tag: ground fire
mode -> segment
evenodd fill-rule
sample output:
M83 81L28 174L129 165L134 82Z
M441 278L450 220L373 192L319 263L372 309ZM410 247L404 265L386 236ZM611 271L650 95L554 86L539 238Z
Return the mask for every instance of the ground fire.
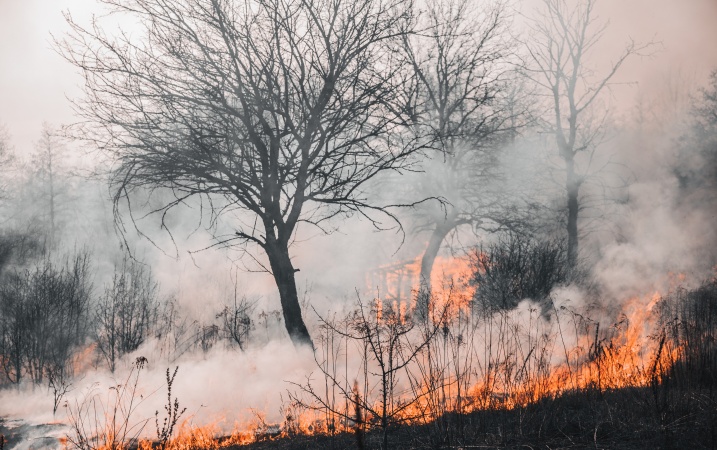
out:
M358 310L342 319L322 322L316 351L319 377L296 382L283 409L283 422L267 423L263 412L254 410L254 420L236 424L232 433L223 433L217 424L195 425L191 417L176 421L177 432L163 444L165 449L201 449L228 448L300 436L337 436L349 433L380 433L395 427L426 426L456 415L468 417L478 412L523 410L544 401L587 392L602 394L629 389L654 388L675 377L676 367L686 362L686 346L692 343L680 336L690 332L688 318L683 315L681 324L666 322L665 310L690 296L677 285L664 295L658 292L624 300L621 310L612 312L612 320L590 318L588 314L608 314L573 301L568 294L555 294L549 314L534 301L526 300L513 311L478 311L472 299L475 290L467 283L470 264L465 261L445 262L445 266L456 268L451 277L442 277L443 291L436 292L429 321L418 324L410 309L398 294L400 288L386 281L386 297L358 304ZM397 270L413 275L413 295L418 295L415 280L415 261L400 267L392 266L380 269L389 281ZM105 443L95 448L125 448L125 442L114 442L113 430L95 430L104 435ZM136 445L141 449L156 448L157 440L139 440ZM675 335L675 326L687 327Z

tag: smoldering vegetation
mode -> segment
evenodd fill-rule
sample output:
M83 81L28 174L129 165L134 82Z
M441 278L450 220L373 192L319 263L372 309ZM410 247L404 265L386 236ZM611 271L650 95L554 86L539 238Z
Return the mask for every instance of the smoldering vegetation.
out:
M661 93L641 95L637 104L626 104L620 76L643 58L660 58L660 45L614 36L596 1L546 0L528 13L507 2L435 1L203 1L122 0L103 4L114 12L89 28L67 16L68 35L55 41L56 50L85 77L84 97L74 100L79 119L64 127L45 124L31 155L15 152L11 135L0 132L0 168L3 174L0 239L0 448L30 448L39 445L84 449L323 448L714 448L717 443L717 231L717 69L695 86L674 89L679 77L662 90L680 96L666 105ZM616 50L602 43L625 42ZM126 25L136 33L115 33Z

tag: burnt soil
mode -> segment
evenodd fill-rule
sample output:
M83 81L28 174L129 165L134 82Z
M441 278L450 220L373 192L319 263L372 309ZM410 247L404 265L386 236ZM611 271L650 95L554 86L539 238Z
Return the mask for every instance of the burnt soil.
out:
M465 415L448 415L429 425L401 425L389 430L389 448L394 449L588 449L717 449L717 393L709 389L672 389L668 385L644 388L629 388L606 392L594 390L567 393L557 398L543 400L523 408L481 411ZM330 435L307 436L301 435L262 440L247 446L236 446L231 449L272 450L336 449L361 449L353 432ZM381 449L382 435L379 429L365 435L363 449Z

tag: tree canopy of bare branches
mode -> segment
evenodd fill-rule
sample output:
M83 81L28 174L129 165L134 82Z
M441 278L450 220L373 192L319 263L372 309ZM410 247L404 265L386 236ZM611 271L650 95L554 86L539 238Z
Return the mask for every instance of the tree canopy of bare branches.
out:
M112 33L97 19L87 28L66 15L72 31L59 45L65 58L79 68L85 79L85 96L75 104L83 120L74 130L113 157L113 184L116 216L125 201L132 209L131 194L141 189L172 191L173 197L154 211L164 219L168 211L193 197L201 197L211 209L213 221L226 211L239 211L245 219L234 224L236 234L219 240L222 245L256 245L263 251L278 288L287 330L294 343L312 343L302 318L289 246L300 222L320 226L337 215L359 213L374 219L386 206L368 203L365 186L382 172L405 168L418 147L403 130L396 88L407 72L401 69L396 44L413 23L411 0L179 0L102 0L115 13L129 16L141 31Z

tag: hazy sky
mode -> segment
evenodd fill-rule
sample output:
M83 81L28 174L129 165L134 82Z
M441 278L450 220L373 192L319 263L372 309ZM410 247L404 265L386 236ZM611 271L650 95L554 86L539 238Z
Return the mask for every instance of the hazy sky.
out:
M57 124L73 121L72 112L66 97L77 95L81 80L74 69L53 52L50 33L60 37L66 28L61 12L69 9L77 19L87 18L97 7L96 0L0 0L0 123L5 125L18 152L30 151L40 132L42 120ZM624 81L637 81L643 91L649 93L659 90L667 79L678 74L701 82L712 67L717 67L717 0L601 0L599 11L601 18L611 20L610 34L604 41L617 51L629 36L641 41L654 39L662 41L664 49L652 59L632 61L621 74ZM515 4L526 14L537 4L537 0L516 0ZM639 88L633 87L626 93L621 93L623 104L628 103Z
M77 94L80 81L75 70L61 59L52 49L50 33L59 34L65 29L61 11L70 7L73 11L87 9L94 5L94 0L0 0L0 123L4 124L11 134L12 142L18 152L31 150L38 137L43 119L57 124L72 121L72 111L64 95Z

